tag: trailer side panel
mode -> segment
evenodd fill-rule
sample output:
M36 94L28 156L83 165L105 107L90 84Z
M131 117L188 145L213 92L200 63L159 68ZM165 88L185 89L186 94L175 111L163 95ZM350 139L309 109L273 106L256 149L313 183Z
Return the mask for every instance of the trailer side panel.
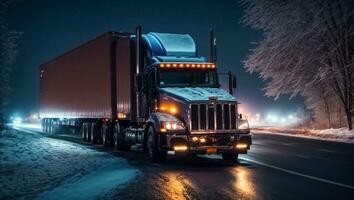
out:
M118 115L122 116L121 114L125 115L127 119L132 119L131 113L132 93L131 88L133 84L133 79L131 69L131 47L130 36L120 36L117 40L116 52L117 62L116 60L117 68L116 72L117 74L117 105Z
M107 33L63 55L40 66L40 94L39 98L40 104L40 114L42 118L111 118L111 102L110 79L110 68L111 66L110 53L111 35Z

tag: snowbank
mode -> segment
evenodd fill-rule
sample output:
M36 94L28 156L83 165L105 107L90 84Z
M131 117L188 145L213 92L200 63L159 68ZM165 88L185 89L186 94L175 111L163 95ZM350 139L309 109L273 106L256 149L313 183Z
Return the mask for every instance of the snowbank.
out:
M137 170L133 168L123 159L114 156L104 152L100 152L90 149L85 146L61 140L45 137L36 132L27 130L23 131L8 130L0 133L0 199L33 199L39 197L42 199L93 199L117 186L126 182L135 177Z
M284 135L290 136L301 137L316 139L331 141L341 142L348 143L354 143L354 130L349 131L349 130L345 128L333 129L325 129L321 130L309 129L294 129L279 127L268 127L262 128L261 127L252 129L253 130L257 133L268 133Z

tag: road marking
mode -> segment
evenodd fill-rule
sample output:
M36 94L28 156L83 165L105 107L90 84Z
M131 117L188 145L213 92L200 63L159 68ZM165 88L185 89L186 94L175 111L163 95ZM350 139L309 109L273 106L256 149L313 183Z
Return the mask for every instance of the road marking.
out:
M332 150L322 149L318 149L318 151L323 152L331 153L335 153L336 152Z
M326 183L331 184L342 187L354 190L354 186L341 183L325 179L324 179L317 177L305 174L300 173L295 171L289 170L279 167L262 162L251 159L245 158L244 159L243 157L239 159L241 159L245 161L251 162L256 164L274 169L288 173L295 175L296 175L310 179Z
M308 159L313 159L311 157L297 154L295 156L299 158Z
M282 145L286 146L290 146L294 144L290 143L282 143Z

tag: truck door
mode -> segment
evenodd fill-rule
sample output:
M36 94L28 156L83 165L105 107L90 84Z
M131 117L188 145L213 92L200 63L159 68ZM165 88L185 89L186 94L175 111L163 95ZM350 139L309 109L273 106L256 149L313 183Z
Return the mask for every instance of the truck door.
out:
M146 89L143 91L145 91L144 100L145 102L144 111L146 118L154 111L156 97L156 93L155 68L153 68L146 72Z

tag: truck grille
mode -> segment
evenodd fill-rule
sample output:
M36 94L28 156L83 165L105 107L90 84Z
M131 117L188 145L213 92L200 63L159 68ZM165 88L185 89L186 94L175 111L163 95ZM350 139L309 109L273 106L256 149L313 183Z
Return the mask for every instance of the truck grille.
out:
M190 127L192 131L223 130L231 130L236 129L236 121L237 117L236 108L236 104L223 103L223 104L191 104Z

